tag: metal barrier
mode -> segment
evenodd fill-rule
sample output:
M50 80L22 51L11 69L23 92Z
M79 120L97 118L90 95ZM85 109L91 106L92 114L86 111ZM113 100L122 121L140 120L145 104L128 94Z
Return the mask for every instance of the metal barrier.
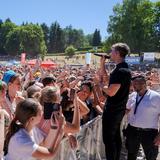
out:
M99 116L94 119L86 124L82 126L80 131L77 135L78 142L79 144L77 150L75 150L71 149L67 139L63 139L61 143L60 149L57 155L54 159L55 160L104 160L105 158L105 153L104 146L102 142L102 129L101 116Z

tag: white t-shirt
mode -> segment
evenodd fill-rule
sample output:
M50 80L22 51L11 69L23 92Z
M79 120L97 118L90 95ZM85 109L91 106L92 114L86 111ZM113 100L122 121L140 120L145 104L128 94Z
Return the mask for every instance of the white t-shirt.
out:
M160 94L154 91L149 89L139 104L136 111L136 114L134 114L137 93L135 92L132 93L129 97L127 104L127 109L131 109L130 113L129 111L128 120L129 124L136 127L143 128L158 129L158 124L160 116Z
M39 144L44 140L44 134L43 134L37 127L33 128L31 132L32 136L31 137L25 129L21 129L11 137L8 148L8 153L5 157L5 160L34 160L33 156L32 158L32 153L37 149Z

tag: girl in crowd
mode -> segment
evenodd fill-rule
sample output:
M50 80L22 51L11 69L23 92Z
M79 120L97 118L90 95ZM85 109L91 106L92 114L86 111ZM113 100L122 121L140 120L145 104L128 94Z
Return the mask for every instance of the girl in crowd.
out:
M5 141L5 159L8 160L28 160L37 159L50 158L54 156L55 155L62 137L63 136L63 132L64 118L61 112L57 112L52 115L51 126L50 124L50 129L46 137L44 135L36 126L40 121L42 117L42 107L39 102L33 99L29 98L18 103L17 107L16 108L15 116L10 125Z
M48 86L43 89L42 89L41 93L40 102L44 108L44 112L46 108L49 104L51 107L54 106L54 104L59 105L61 101L60 92L57 88L58 87L54 87ZM80 127L80 112L78 100L77 96L75 94L75 98L73 104L74 102L74 112L73 119L72 123L66 122L66 124L64 126L64 132L67 133L77 133L79 131ZM49 126L49 122L48 124L50 118L44 119L44 117L43 116L41 123L39 125L40 129L44 131L46 133L48 133Z

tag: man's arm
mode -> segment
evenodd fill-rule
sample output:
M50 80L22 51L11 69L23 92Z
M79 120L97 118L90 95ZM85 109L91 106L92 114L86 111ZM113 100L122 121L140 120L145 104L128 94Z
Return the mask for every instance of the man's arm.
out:
M111 97L115 95L117 93L121 86L121 84L111 84L109 87L105 86L103 87L103 91L109 96Z

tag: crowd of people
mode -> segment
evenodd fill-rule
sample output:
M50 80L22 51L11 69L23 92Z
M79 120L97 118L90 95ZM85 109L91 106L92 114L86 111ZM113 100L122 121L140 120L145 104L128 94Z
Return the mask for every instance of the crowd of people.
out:
M105 67L105 55L100 58L100 65L97 70L89 65L80 68L64 67L60 67L56 69L41 68L41 61L37 60L35 66L24 65L18 66L1 66L0 71L0 147L0 153L1 159L11 160L53 159L63 138L68 137L72 149L76 148L78 144L75 134L78 133L83 125L99 115L102 115L102 127L103 141L105 145L106 157L107 160L119 160L121 148L121 131L120 126L125 113L128 117L128 125L124 132L126 139L126 147L128 151L128 160L136 160L137 154L141 143L147 160L156 160L158 153L158 147L160 144L159 122L160 114L160 95L158 92L160 81L158 71L154 69L145 73L138 71L131 71L125 61L125 57L129 52L129 47L123 43L117 43L112 46L111 50L111 60L117 65L110 74Z

